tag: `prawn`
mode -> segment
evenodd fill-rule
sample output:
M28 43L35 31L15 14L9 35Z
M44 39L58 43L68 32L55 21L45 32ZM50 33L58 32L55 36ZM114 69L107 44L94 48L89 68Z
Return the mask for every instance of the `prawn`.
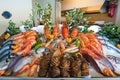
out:
M33 77L35 72L37 72L38 66L39 65L35 64L30 68L30 71L28 75L29 77Z
M74 38L78 35L78 29L77 28L73 28L71 33L71 37Z
M65 38L67 38L69 34L69 32L68 27L64 24L66 23L63 23L62 30L62 36Z
M58 24L54 25L53 29L53 33L54 37L58 37L59 31L59 24L57 23Z
M44 34L46 38L49 38L49 34L50 36L49 30L47 26L44 26Z

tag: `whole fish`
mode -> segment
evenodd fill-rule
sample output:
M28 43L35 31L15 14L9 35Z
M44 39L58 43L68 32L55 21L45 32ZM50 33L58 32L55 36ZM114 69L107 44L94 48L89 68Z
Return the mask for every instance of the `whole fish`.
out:
M0 63L1 61L2 60L7 59L11 50L9 49L7 50L0 55Z
M115 48L115 44L112 42L110 42L108 38L104 36L98 36L98 38L102 44L102 46L103 52L106 57L109 61L113 67L115 69L112 71L118 75L120 75L120 63L117 62L120 62L120 49L119 50L116 46ZM118 56L119 58L117 58ZM116 58L116 59L115 60L115 58Z
M23 66L27 64L30 64L32 61L34 57L32 56L26 56L28 57L24 57L19 60L14 67L13 72L17 72L21 69L22 69Z
M12 42L14 36L12 36L10 37L2 43L2 46L8 43L8 42Z
M45 47L41 47L39 48L35 51L37 54L45 52L46 47L45 49Z
M110 61L106 58L104 57L99 60L96 59L85 53L83 55L86 59L87 60L89 61L92 66L93 66L96 71L101 73L102 74L106 76L113 77L115 77L116 76L113 71L114 71L114 68Z
M13 45L8 45L6 46L5 46L0 49L0 55L1 55L8 50L11 50L12 46Z
M6 76L12 75L11 74L12 72L16 63L21 59L21 56L16 56L15 59L12 60L9 64L4 74Z
M114 68L114 72L118 75L120 75L120 57L116 57L112 55L106 55L109 61L110 61Z
M100 36L98 36L98 38L102 44L107 46L109 49L109 47L113 48L116 52L120 54L120 48L119 50L116 46L115 48L115 44L112 42L110 43L108 38ZM103 47L103 49L104 49L104 48Z
M0 70L4 70L7 69L8 65L8 63L6 63L6 60L2 60L0 63Z
M12 45L12 41L13 40L9 41L1 46L1 48L9 45Z

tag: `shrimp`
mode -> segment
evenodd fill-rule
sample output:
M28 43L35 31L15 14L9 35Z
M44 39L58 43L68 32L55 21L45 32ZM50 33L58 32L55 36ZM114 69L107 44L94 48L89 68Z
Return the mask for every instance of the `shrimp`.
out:
M15 49L10 52L12 54L16 53L20 51L21 51L21 47L19 47Z
M91 43L96 42L96 44L98 44L101 48L102 45L100 41L98 39L94 33L89 33L85 34L90 41Z
M91 50L92 51L97 55L103 56L103 54L95 47L93 46L95 45L90 44L86 46L88 47L87 48ZM96 45L97 45L97 44L96 43Z
M81 38L84 43L86 47L87 44L88 46L89 41L90 42L86 35L83 33L79 33L78 35L80 36L80 40Z
M91 49L85 48L81 48L80 52L84 54L88 54L88 55L97 60L98 60L102 59L90 50Z
M86 33L86 37L87 36L89 40L91 45L94 45L95 49L96 47L102 56L103 54L102 45L100 41L98 39L94 33Z
M36 64L38 65L39 61L39 58L37 57L35 57L32 61L30 65L30 66L34 66L32 65Z
M31 39L35 40L36 38L36 36L31 35L27 37L26 40L31 40Z
M53 29L53 33L54 37L58 37L59 31L59 24L57 23L58 24L54 25Z
M45 47L47 47L51 44L53 40L48 41L45 45Z
M81 45L80 49L81 48L87 47L86 46L83 40L81 38L80 41L80 47Z
M69 34L69 32L68 27L64 24L63 23L62 30L62 36L65 38L67 38Z
M78 35L78 29L77 28L73 28L71 33L71 37L74 38Z
M30 45L26 46L22 52L22 56L26 56L28 54L32 47L32 44L28 44Z
M50 36L49 30L47 26L44 26L44 34L46 38L49 38L49 34Z
M24 43L26 41L25 38L19 38L21 39L14 40L13 39L12 44L17 44Z
M15 35L14 36L13 40L18 40L16 39L24 38L23 32Z
M63 42L61 41L60 40L59 44L61 48L61 51L65 50L65 46Z
M36 31L32 30L28 30L30 31L27 31L22 34L26 35L24 36L27 37L31 35L36 36L37 35Z
M39 65L35 64L30 68L30 71L28 75L29 77L33 77L35 72L37 72L38 66Z
M0 70L0 76L2 76L5 72L5 70Z
M20 74L26 71L31 67L29 66L31 65L27 64L23 66L23 68L18 71L18 74Z
M25 43L25 46L21 49L22 50L16 53L16 54L20 55L25 56L28 54L32 47L32 43L30 42L29 41L27 46Z
M110 68L106 67L103 69L103 74L110 77L115 77L115 75L111 70Z

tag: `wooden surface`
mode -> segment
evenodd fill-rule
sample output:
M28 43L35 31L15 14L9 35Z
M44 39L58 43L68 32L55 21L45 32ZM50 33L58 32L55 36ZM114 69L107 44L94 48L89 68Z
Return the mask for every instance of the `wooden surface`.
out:
M105 21L105 24L107 22L111 22L115 23L116 14L114 17L108 17L108 13L93 13L91 14L85 14L85 16L91 17L90 21Z

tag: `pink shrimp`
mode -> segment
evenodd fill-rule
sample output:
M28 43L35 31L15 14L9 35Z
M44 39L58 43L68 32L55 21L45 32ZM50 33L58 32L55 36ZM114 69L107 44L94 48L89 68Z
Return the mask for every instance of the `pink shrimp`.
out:
M12 44L16 44L23 43L25 42L25 38L19 38L21 39L13 40Z
M31 66L35 65L33 64L38 64L40 59L37 57L35 57L32 61L30 65Z
M103 56L103 54L93 45L92 44L88 44L86 47L95 53L96 55ZM96 43L96 45L97 45L97 44Z
M62 36L65 38L67 38L69 34L69 30L65 23L63 23L62 30Z
M5 72L5 70L0 70L0 76L2 76Z
M10 54L14 54L20 51L21 51L21 47L19 47L15 49L10 52Z
M79 35L81 40L84 42L85 46L90 42L86 35L84 33L80 33L77 35Z
M84 54L88 54L90 56L95 59L99 60L102 59L90 50L91 49L85 48L81 48L80 52Z
M74 38L78 35L78 29L77 28L73 28L71 33L71 37Z
M25 37L22 33L21 35L16 35L18 36L15 35L13 39L14 40L21 39Z
M63 42L61 41L60 40L59 44L61 48L61 51L64 51L65 50L65 46Z
M115 75L110 68L106 67L103 69L103 74L110 77L115 77Z
M54 37L58 37L59 31L59 24L58 23L54 25L53 29L53 33Z
M26 71L31 67L29 66L31 65L27 64L23 66L23 68L18 71L18 74L21 74Z
M30 69L30 71L28 75L29 77L33 77L35 72L37 72L38 65L36 64L34 64Z
M25 39L27 40L31 40L31 39L35 40L36 38L36 36L32 35L29 36Z
M34 30L31 30L27 31L23 33L26 37L30 35L37 35L37 34Z
M21 50L22 51L17 52L16 54L20 55L25 56L28 54L32 47L32 43L29 41L28 41Z

